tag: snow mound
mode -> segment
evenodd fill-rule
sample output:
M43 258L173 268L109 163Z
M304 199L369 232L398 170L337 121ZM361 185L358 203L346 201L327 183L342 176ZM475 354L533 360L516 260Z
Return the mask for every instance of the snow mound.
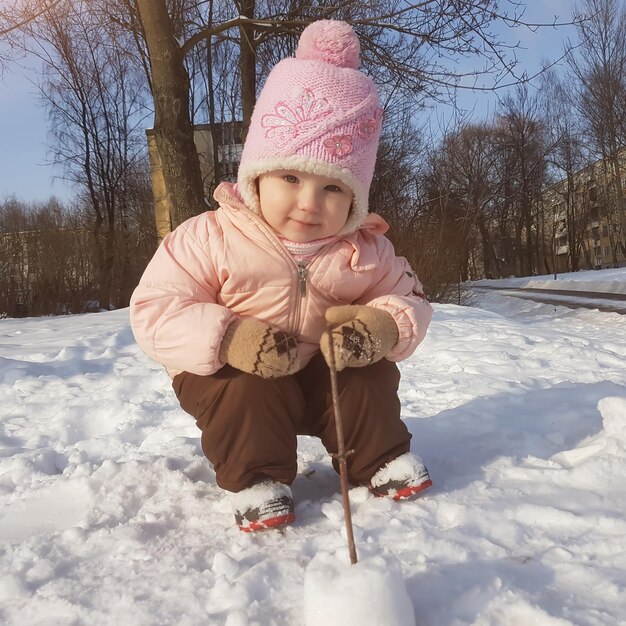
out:
M616 440L624 446L626 443L626 398L622 397L606 397L599 401L598 405L598 409L602 416L604 431L610 437Z
M597 404L598 411L602 418L603 429L598 434L584 440L583 444L573 449L560 452L553 456L552 460L558 462L565 467L573 468L582 464L590 459L605 457L613 458L605 462L613 465L624 466L624 452L626 448L626 422L623 418L626 414L626 397L606 397L599 400Z
M354 565L350 564L347 549L340 549L335 553L319 552L307 567L305 575L305 626L328 626L335 623L344 626L415 626L415 618L411 601L407 593L399 564L395 558L388 554L384 555L360 548L358 556L359 562Z
M509 626L527 626L531 624L539 624L543 626L575 626L571 621L552 616L545 611L531 604L519 594L507 590L487 604L486 615L482 615L474 622L474 626L499 626L505 624Z

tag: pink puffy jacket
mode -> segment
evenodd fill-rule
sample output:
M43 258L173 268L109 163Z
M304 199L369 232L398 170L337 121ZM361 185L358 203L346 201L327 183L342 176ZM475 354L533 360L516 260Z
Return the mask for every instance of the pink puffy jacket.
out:
M409 356L423 339L432 315L432 309L423 294L422 286L404 258L396 257L391 242L380 233L388 229L383 219L371 213L360 230L330 242L306 266L297 264L267 224L241 202L233 184L223 182L214 193L220 208L189 219L165 237L146 269L131 298L130 309L131 326L138 344L153 359L166 367L171 377L184 370L199 375L211 375L223 366L218 357L220 345L227 327L237 317L254 317L294 335L299 343L300 366L304 367L319 348L319 340L325 327L324 314L329 305L362 304L384 309L394 317L399 329L399 340L387 359L399 361Z

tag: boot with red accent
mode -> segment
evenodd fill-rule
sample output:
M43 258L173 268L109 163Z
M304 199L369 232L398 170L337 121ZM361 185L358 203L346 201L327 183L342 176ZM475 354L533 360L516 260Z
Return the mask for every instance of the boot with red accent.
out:
M428 472L420 458L410 453L404 453L379 469L370 481L369 489L375 496L385 496L397 500L408 499L431 486L432 482Z
M281 483L269 480L254 485L239 492L229 494L229 498L238 527L245 532L250 532L282 527L295 521L294 506L290 487Z

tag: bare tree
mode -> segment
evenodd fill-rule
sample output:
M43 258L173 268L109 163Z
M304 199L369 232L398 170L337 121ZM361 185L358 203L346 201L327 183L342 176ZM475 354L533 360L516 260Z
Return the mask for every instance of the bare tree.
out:
M338 17L354 24L362 43L364 66L382 88L411 95L416 107L426 98L448 98L450 90L464 84L481 90L522 80L514 72L516 59L491 29L493 22L521 25L521 3L511 0L426 0L414 5L402 6L392 0L379 0L367 3L349 2L338 5L322 2L315 6L277 0L261 2L248 0L236 4L205 2L192 6L193 24L188 14L178 10L188 5L182 2L167 6L165 0L137 0L135 16L141 23L129 19L128 24L146 44L150 60L148 70L155 106L155 131L167 188L174 214L173 226L190 213L204 210L202 182L197 158L191 148L193 144L189 94L191 83L186 61L194 48L209 41L215 44L226 42L235 47L238 65L240 104L244 136L253 108L258 84L280 52L293 49L298 35L306 24L319 18ZM485 59L484 69L460 75L444 61L456 55ZM481 80L487 76L495 77L490 86ZM215 99L209 96L209 106L215 105Z
M446 169L442 151L434 151L430 154L427 169L423 176L424 195L418 222L423 244L417 270L427 277L431 285L430 293L438 301L460 301L461 294L459 285L470 278L472 255L477 246L476 233L469 225L466 212L467 208L450 183L451 170Z
M543 241L545 237L541 230L544 220L538 213L542 208L541 195L544 187L548 155L553 147L546 143L538 98L530 95L527 85L520 85L502 99L500 112L497 120L500 148L505 169L502 173L507 179L507 195L503 199L508 205L512 203L514 207L515 242L518 262L517 271L522 274L538 273L545 259Z
M8 45L0 47L0 76L9 62L16 60L13 55L14 50L12 44L15 38L27 27L46 15L49 10L53 9L62 2L67 0L14 0L6 3L0 3L0 42L4 42Z
M129 224L129 197L136 184L136 175L145 165L144 121L147 113L145 106L146 92L142 77L128 60L126 53L128 34L123 31L102 30L93 4L78 0L48 12L45 19L25 30L31 37L29 50L44 62L45 72L41 93L53 123L55 160L64 167L67 178L85 192L92 211L93 248L96 254L98 291L97 298L104 307L122 305L128 296L120 294L114 280L115 267L122 262L130 263L129 250L119 249L127 240ZM132 276L132 272L122 272L121 276Z
M76 179L86 189L105 238L100 266L105 269L116 244L116 226L126 223L129 177L141 152L139 145L119 139L128 131L132 137L140 118L130 110L141 87L135 71L141 71L152 96L157 143L173 213L172 226L205 209L204 187L193 140L193 125L208 118L213 135L214 163L219 166L217 131L227 120L242 119L245 132L260 83L279 58L293 54L301 28L315 19L333 17L347 20L355 26L361 40L364 69L378 82L386 106L388 134L381 143L379 170L394 173L392 186L388 176L375 181L372 192L378 210L393 217L395 241L415 266L432 262L431 239L450 251L450 274L455 280L468 278L475 263L474 248L479 240L486 271L500 272L502 255L497 247L512 220L517 225L519 266L532 268L543 253L536 197L545 165L532 145L540 133L538 120L521 120L513 100L505 104L498 151L492 147L488 128L469 128L456 137L449 136L438 154L433 154L425 175L416 177L423 163L415 130L406 117L428 98L448 101L457 86L491 89L529 79L515 73L515 54L492 31L493 24L522 25L522 4L514 0L429 0L405 6L391 0L304 5L288 0L246 0L241 3L187 0L98 0L72 3L89 16L89 28L84 27L81 14L68 9L47 12L47 27L31 34L48 33L41 49L59 56L53 72L69 67L67 84L48 90L51 103L58 95L56 114L76 131L57 136L58 157L68 161L83 154L88 167ZM459 75L446 60L460 56L484 60L484 69ZM64 29L63 19L69 20L67 41L57 44ZM500 178L493 172L494 149L499 158ZM103 41L110 42L110 57L101 54ZM112 154L98 152L110 139ZM453 168L441 155L445 153L457 160ZM520 142L512 136L521 129L526 135ZM72 104L66 112L61 104L67 96ZM106 69L97 64L101 58L108 59ZM125 104L117 109L109 108L113 101ZM503 159L503 136L509 150ZM527 241L522 259L522 236Z
M89 233L76 222L70 210L52 198L46 203L26 204L11 198L0 205L0 313L16 316L50 314L81 309L80 294L89 286L92 276L93 263L89 253L88 237Z
M501 186L496 174L497 155L493 128L486 123L464 124L458 131L444 138L443 147L445 158L445 165L450 171L450 182L455 193L464 207L465 232L477 230L480 237L482 270L486 276L501 275L500 259L496 249L492 234L496 223L494 210Z
M193 137L193 131L189 113L189 77L184 64L185 49L177 42L173 25L164 0L136 0L150 60L150 80L154 103L154 131L169 202L173 209L173 227L187 218L205 209L202 179Z
M0 6L0 38L20 30L27 26L41 17L65 0L24 0L21 2L16 1L5 4L8 6Z
M553 242L553 256L556 257L556 248L562 244L567 246L567 266L570 271L578 271L586 240L586 232L590 219L590 195L587 180L578 174L589 163L589 154L579 121L575 114L575 104L573 94L564 81L552 70L543 77L541 91L542 108L546 131L553 149L549 155L549 174L555 182L545 194L546 199L550 200L554 212L546 218ZM552 260L556 272L556 258Z
M626 257L626 235L625 194L623 172L626 165L626 8L620 0L584 0L577 14L585 19L578 24L580 42L578 53L569 58L570 81L575 90L575 102L586 127L598 157L605 161L606 217L608 221L615 265L617 261L615 251L619 248Z

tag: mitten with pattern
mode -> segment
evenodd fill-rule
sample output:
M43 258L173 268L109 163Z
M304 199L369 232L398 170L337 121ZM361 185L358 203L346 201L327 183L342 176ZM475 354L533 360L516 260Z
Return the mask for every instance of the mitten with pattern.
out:
M325 359L328 363L332 343L334 351L336 369L340 371L347 367L363 367L379 361L387 355L397 343L399 334L397 326L391 314L381 309L369 306L359 305L331 306L326 312L326 320L331 326L333 335L327 331L323 333L320 342L320 347Z
M298 367L298 356L297 343L295 338L282 330L272 327L254 318L246 318L234 321L228 327L221 344L219 356L221 362L226 363L239 370L265 378L276 378L294 373Z

